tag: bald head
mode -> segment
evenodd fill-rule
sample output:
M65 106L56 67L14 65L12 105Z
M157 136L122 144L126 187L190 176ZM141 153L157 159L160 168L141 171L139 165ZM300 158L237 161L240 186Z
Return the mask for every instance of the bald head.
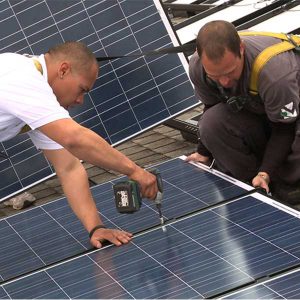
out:
M82 104L86 93L90 91L95 82L98 75L99 67L96 59L92 51L87 48L87 46L80 42L65 42L67 43L60 44L53 47L45 54L45 60L47 68L48 82L61 106L68 108L78 104Z
M89 71L94 64L98 64L94 54L84 43L75 41L65 42L66 43L59 44L49 49L46 56L49 56L52 62L67 61L71 63L73 68L75 72L84 72Z
M240 45L241 41L236 29L232 24L226 21L219 20L217 21L212 21L205 24L200 30L197 36L196 45L198 54L201 59L203 53L212 61L217 62L223 57L226 50L230 51L235 55L240 57Z

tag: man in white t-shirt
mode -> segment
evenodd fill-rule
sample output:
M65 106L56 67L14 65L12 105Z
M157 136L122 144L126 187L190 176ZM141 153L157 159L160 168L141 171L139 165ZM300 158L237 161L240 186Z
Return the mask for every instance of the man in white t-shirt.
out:
M67 110L71 106L82 104L85 93L90 91L98 75L99 67L94 55L82 42L67 42L53 47L44 55L37 57L29 57L12 53L5 53L0 55L0 141L5 141L22 132L29 130L28 134L37 148L41 149L46 157L53 165L71 207L90 235L91 244L96 247L101 247L101 240L107 240L118 246L131 240L132 235L128 232L105 228L99 216L89 188L88 177L84 168L80 162L82 160L106 169L114 170L126 175L140 184L142 196L152 199L156 196L157 190L156 179L154 175L141 168L124 155L112 147L102 138L92 131L80 125L71 118Z

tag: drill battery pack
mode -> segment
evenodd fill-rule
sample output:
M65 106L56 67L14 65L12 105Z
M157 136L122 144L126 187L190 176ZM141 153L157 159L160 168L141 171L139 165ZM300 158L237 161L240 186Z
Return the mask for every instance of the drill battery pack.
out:
M115 201L116 207L119 213L133 213L139 210L142 204L142 200L140 194L138 184L134 181L131 180L127 181L123 181L116 183L113 187L113 189L115 197Z

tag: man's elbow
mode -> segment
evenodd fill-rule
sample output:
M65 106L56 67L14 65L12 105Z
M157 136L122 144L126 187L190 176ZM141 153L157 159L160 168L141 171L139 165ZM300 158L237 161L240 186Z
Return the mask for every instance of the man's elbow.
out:
M87 133L88 129L82 126L74 121L70 119L61 119L63 120L58 120L45 125L38 129L43 133L51 139L58 143L66 149L72 153L75 150L79 147L84 144L84 140Z
M83 128L77 128L74 130L73 130L62 136L61 140L59 142L62 146L70 152L74 154L75 151L79 149L85 144L84 140L85 140L86 133L86 129L82 127Z

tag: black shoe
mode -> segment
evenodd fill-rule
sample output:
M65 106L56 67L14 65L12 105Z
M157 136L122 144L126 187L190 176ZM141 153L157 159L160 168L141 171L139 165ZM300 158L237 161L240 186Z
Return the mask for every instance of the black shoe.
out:
M282 183L276 183L273 188L272 195L277 199L280 201L285 202L291 205L296 205L300 204L300 184L290 185Z

